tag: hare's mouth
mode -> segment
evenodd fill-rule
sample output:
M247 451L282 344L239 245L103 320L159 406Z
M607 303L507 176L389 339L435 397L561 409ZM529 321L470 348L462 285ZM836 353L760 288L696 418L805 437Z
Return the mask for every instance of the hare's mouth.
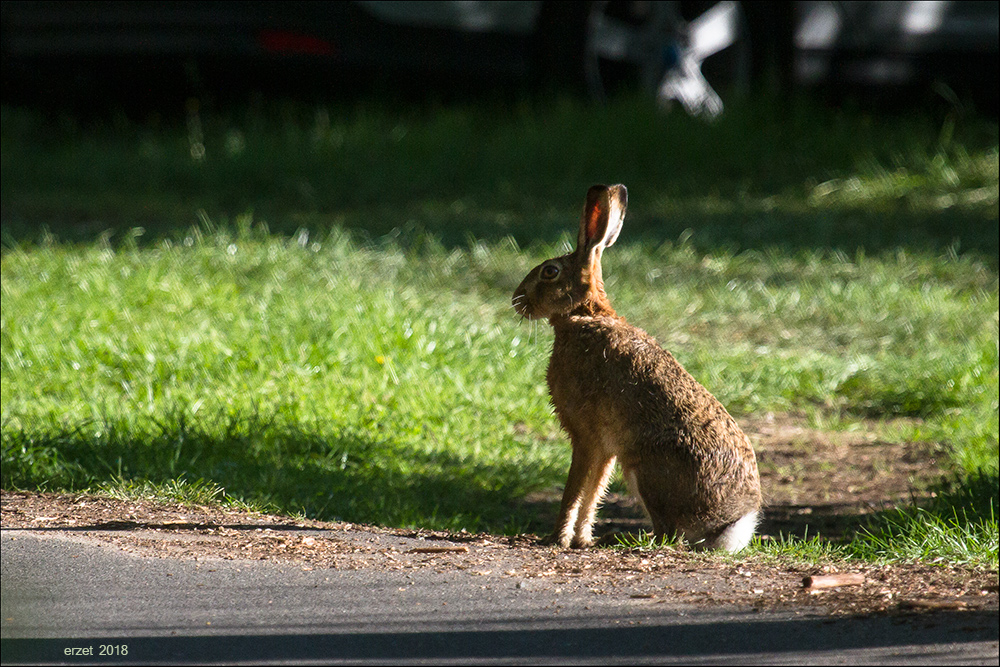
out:
M523 317L530 317L528 310L528 305L526 302L526 296L522 294L516 295L512 298L512 306L517 314Z
M523 292L517 292L512 298L512 306L517 314L524 318L530 319L534 319L531 307L526 294Z

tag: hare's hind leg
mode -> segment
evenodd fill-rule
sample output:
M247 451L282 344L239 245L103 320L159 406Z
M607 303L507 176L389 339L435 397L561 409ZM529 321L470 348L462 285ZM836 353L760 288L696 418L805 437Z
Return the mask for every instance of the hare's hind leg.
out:
M718 549L733 553L740 551L751 541L759 521L759 510L752 510L730 523L714 527L706 526L690 500L695 494L691 485L684 482L688 477L673 476L670 481L659 475L649 475L633 468L625 471L625 477L634 494L638 497L651 520L655 538L678 537L693 549Z
M597 448L574 446L571 466L564 492L555 531L545 542L556 543L564 547L581 548L592 545L592 527L598 504L603 496L615 462L615 456L608 456Z
M660 474L651 474L637 465L624 470L624 476L631 492L639 501L651 521L653 534L656 539L683 537L683 531L678 521L682 508L674 487L679 486L676 479L672 485Z

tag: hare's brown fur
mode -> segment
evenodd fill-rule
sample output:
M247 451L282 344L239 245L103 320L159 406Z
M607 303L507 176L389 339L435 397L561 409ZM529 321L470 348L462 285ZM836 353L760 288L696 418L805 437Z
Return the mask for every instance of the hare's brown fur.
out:
M613 311L604 290L600 261L602 250L614 242L624 216L627 195L623 186L594 186L588 194L577 248L572 254L549 260L530 272L513 296L516 310L529 318L548 317L556 335L546 378L555 410L573 445L573 456L556 529L550 540L566 546L582 547L592 543L591 530L596 509L616 460L650 516L656 536L678 535L694 545L739 549L750 538L762 500L753 446L726 409L647 333L631 325ZM738 538L723 535L737 522L742 524Z

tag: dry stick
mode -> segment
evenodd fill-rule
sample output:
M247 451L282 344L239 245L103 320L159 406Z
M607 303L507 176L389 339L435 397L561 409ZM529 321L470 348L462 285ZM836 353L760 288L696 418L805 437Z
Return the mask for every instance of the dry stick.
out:
M911 599L909 600L901 600L898 606L902 609L911 610L959 610L967 608L968 604L964 601L958 600Z
M803 579L803 587L813 590L826 589L845 586L860 585L865 584L865 575L858 573L846 573L842 574L820 575L808 576Z
M468 547L464 546L441 546L437 547L419 547L410 549L407 553L426 553L430 554L437 553L448 553L452 552L461 553L465 553L469 551Z

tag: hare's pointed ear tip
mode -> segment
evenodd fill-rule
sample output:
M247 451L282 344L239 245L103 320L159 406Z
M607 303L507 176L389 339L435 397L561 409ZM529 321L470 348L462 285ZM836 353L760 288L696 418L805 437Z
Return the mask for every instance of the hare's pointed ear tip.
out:
M606 189L611 200L616 202L623 206L627 205L627 195L628 197L627 189L622 183L610 186L606 186Z
M628 198L627 188L623 184L619 184L613 187L617 191L618 198L622 205L627 204L627 196Z
M627 188L622 184L618 184L610 186L599 184L595 184L588 189L588 200L593 200L602 194L606 193L623 204L627 204Z

